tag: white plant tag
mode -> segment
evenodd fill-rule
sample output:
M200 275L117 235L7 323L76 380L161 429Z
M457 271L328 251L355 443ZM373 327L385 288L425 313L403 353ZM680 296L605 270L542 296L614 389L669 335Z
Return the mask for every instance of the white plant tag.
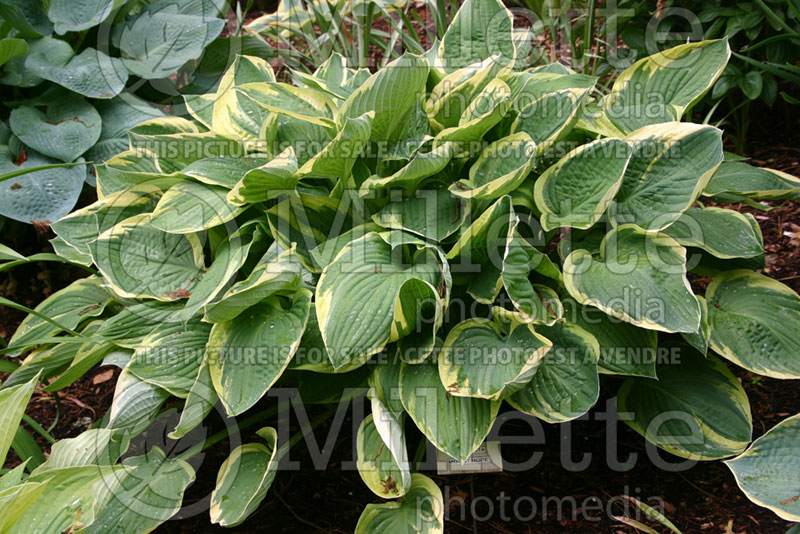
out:
M502 459L499 441L491 441L482 443L477 450L471 454L469 458L463 463L451 457L445 453L437 449L437 471L438 475L454 474L502 472Z

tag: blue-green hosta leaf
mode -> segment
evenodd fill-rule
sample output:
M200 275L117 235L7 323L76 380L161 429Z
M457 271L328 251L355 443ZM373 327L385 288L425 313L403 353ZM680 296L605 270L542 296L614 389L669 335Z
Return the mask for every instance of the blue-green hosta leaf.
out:
M17 38L3 38L0 42L0 66L4 65L8 60L14 57L25 56L28 52L29 48L28 44L25 40Z
M714 460L738 454L746 448L751 439L752 421L749 403L746 394L738 380L719 359L712 355L706 357L686 345L677 345L671 353L671 361L657 365L658 379L630 378L623 383L618 394L618 411L631 413L632 419L626 421L634 430L659 447L678 456L699 460Z
M796 177L780 171L772 169L755 167L740 161L725 161L719 167L703 191L703 195L708 196L730 193L751 197L770 199L795 198L800 191L800 180Z
M725 273L715 278L705 291L711 330L710 346L720 355L753 372L775 378L787 379L800 378L800 334L797 329L800 322L800 297L788 287L777 281L751 271L738 270Z
M631 157L632 150L629 144L620 139L602 139L581 146L568 153L555 164L548 168L536 181L534 191L536 206L542 212L541 223L545 231L560 227L572 227L582 229L588 229L600 219L616 195Z
M625 138L633 145L633 153L614 203L608 209L613 224L633 223L650 232L664 229L673 223L688 209L701 193L723 159L721 131L715 127L686 123L673 122L643 127Z
M373 414L368 415L362 422L358 429L356 446L357 456L357 468L362 479L369 489L378 496L386 499L400 497L406 493L411 483L411 477L405 444L403 429L393 415L384 409L375 414L374 409L375 398L373 401ZM386 442L377 425L381 424L390 441ZM384 421L376 423L374 417L387 417Z
M84 319L100 315L110 300L110 295L102 286L102 280L96 276L77 280L65 288L54 293L39 304L35 309L39 314L48 317L64 327L73 329ZM51 337L61 332L61 328L37 316L31 314L24 319L15 332L8 344L9 347L23 347L31 343L36 343L37 338Z
M370 233L348 244L323 271L317 286L316 310L321 332L333 366L337 369L352 361L378 352L388 343L412 333L426 337L425 346L432 348L431 337L441 323L442 304L439 289L444 276L438 253L430 247L426 246L415 252L411 264L404 264L398 255L400 249L393 246L378 233ZM432 325L423 326L420 333L417 318L425 305L435 304L435 318Z
M402 131L412 112L420 94L424 91L429 69L424 58L408 54L404 55L380 69L352 93L340 108L337 117L337 123L343 126L346 119L359 117L368 112L375 112L369 139L376 142L394 142Z
M177 323L163 325L146 336L136 350L128 366L128 370L140 379L160 387L178 397L187 398L199 372L212 325L201 322L198 318L185 324Z
M577 418L587 412L596 402L599 396L599 385L598 362L600 349L597 340L588 332L576 325L562 320L551 327L545 326L538 327L538 332L552 343L552 347L536 368L533 377L507 400L517 409L551 423L563 422Z
M278 434L274 428L265 427L256 432L267 443L247 443L235 448L221 466L217 476L216 486L211 496L210 513L212 523L227 527L239 525L256 510L265 497L277 473L279 461L286 449L278 450Z
M686 250L670 237L650 235L633 225L621 225L607 234L600 245L600 257L596 259L584 249L573 251L564 262L564 283L571 296L582 304L590 304L613 316L641 327L666 332L696 332L700 323L700 305L692 292L686 276Z
M173 301L189 297L194 286L199 282L204 272L201 243L195 234L169 234L157 229L150 224L148 214L141 214L129 218L106 231L89 245L94 263L115 292L122 297L135 298L152 298L164 301Z
M48 5L48 17L54 24L55 31L60 35L70 32L79 32L97 26L102 22L124 3L124 0L49 0Z
M493 61L507 65L515 60L515 51L512 32L512 13L498 0L467 0L460 8L445 32L439 52L444 68L448 73L494 56L498 56Z
M0 4L0 16L6 22L19 32L22 37L27 38L35 38L50 34L53 30L53 26L47 17L42 0L3 0Z
M569 299L565 301L565 316L568 321L577 325L592 335L598 341L600 354L599 369L600 373L656 378L657 345L658 335L655 331L637 327L607 314L591 306L582 306Z
M238 206L265 201L295 191L299 179L296 175L298 168L298 162L293 148L289 146L274 158L262 165L246 172L227 195L228 202Z
M569 88L546 94L519 110L519 113L511 127L511 132L525 132L536 142L540 153L544 153L557 141L566 136L580 117L580 112L583 102L591 90L588 88Z
M665 230L665 233L673 238L683 246L700 248L719 258L726 259L743 257L747 258L757 256L764 253L762 234L758 223L752 215L748 213L743 214L733 210L715 207L691 207L678 220Z
M126 367L118 378L111 407L110 406L107 428L117 430L120 434L131 437L138 435L155 419L161 406L170 395L168 391L148 382L141 380Z
M248 309L232 320L215 324L208 342L206 355L214 387L228 414L235 416L252 407L279 378L290 362L298 346L307 324L312 293L306 289L300 289L294 294L290 309L284 309L277 298L266 299Z
M443 171L455 154L455 145L451 143L445 143L427 152L417 152L409 163L391 175L386 177L370 176L362 185L361 189L362 195L367 195L370 191L388 188L401 188L408 192L414 191L422 180Z
M270 111L261 106L245 95L235 90L239 86L249 83L266 82L275 82L275 77L271 66L265 59L249 56L236 56L231 65L220 80L215 97L209 104L212 108L210 126L216 132L245 140L256 141L260 139L261 127ZM187 97L187 104L191 101Z
M411 487L402 500L385 503L367 505L356 526L355 534L377 534L388 532L395 534L442 534L444 521L443 517L444 505L441 491L431 479L419 473L413 473L411 477Z
M218 36L224 27L224 21L217 17L221 2L200 0L176 2L169 0L161 0L145 7L134 19L114 26L112 39L120 50L124 66L132 73L144 79L156 79L165 78L174 73L188 61L199 58L206 46Z
M18 166L17 162L21 160L6 149L0 151L0 175L20 171L33 171L13 178L0 181L0 215L29 224L33 220L53 222L68 214L75 205L82 190L86 174L85 166L81 164L69 167L58 167L59 161L48 158L32 151L26 151L27 158ZM38 167L45 167L40 170L33 170Z
M96 163L101 163L128 149L129 145L127 135L127 130L145 121L164 116L164 111L129 93L123 93L109 100L98 101L93 103L101 117L101 133L98 141L86 154L86 158Z
M550 287L539 284L532 284L529 279L531 271L538 271L545 275L560 281L561 274L546 255L536 249L517 233L515 232L507 247L503 260L501 277L502 283L517 312L518 318L524 322L535 323L542 323L551 325L563 315L563 307L557 294Z
M388 229L405 230L420 236L436 241L441 241L456 231L466 219L469 209L469 203L453 196L448 190L418 190L413 197L391 202L372 217L375 222Z
M480 302L488 304L494 301L502 286L502 264L506 249L514 234L517 223L510 196L504 196L497 200L487 209L469 226L462 233L447 255L447 259L454 268L454 273L469 277L468 293Z
M150 217L150 224L154 227L168 233L183 234L198 232L224 224L232 220L241 212L242 208L230 204L226 199L228 190L223 187L203 184L191 181L185 181L175 185L165 192Z
M128 79L128 72L120 59L110 57L98 50L91 48L84 49L80 54L67 56L62 53L53 53L53 46L49 45L29 54L25 62L25 68L31 73L39 77L57 84L86 97L104 99L110 99L122 92ZM48 37L49 42L58 40Z
M219 323L232 320L245 310L267 298L274 295L286 295L294 293L301 283L302 267L298 260L295 250L293 248L281 253L273 259L264 256L255 267L247 278L236 283L227 290L222 296L204 306L206 322Z
M511 192L519 187L533 167L534 157L537 149L536 144L526 132L512 134L492 143L486 147L470 169L468 180L461 180L450 186L450 192L458 196L486 200L496 199Z
M33 107L22 106L12 110L9 121L12 131L21 141L41 154L66 162L72 162L93 146L100 137L101 129L101 117L92 105L82 98L74 96L59 100L58 105L50 105L45 113Z
M150 532L177 513L181 506L185 489L195 480L195 473L190 464L179 458L167 458L160 448L154 446L144 455L126 459L123 463L126 471L105 475L101 481L95 485L92 491L95 501L94 507L95 515L94 520L83 532L87 534L100 534L108 532Z
M374 118L374 112L368 112L358 117L345 119L343 126L337 135L317 154L303 164L296 174L296 178L300 179L307 178L324 178L329 180L333 183L340 179L345 180L350 176L354 163L367 146L370 136L372 122Z
M798 462L800 455L800 413L784 420L758 439L741 455L725 462L733 473L739 486L748 498L756 504L769 508L780 517L788 521L800 522L800 484L800 466Z
M479 398L498 399L507 391L515 389L526 382L552 346L548 339L536 332L531 325L523 323L504 325L498 320L492 321L482 318L473 318L459 323L448 334L438 359L439 377L450 395Z
M161 190L146 183L118 193L112 194L101 199L88 206L75 211L55 222L51 226L55 233L69 245L83 253L90 253L89 243L110 228L132 216L152 212L161 196Z
M478 448L488 434L498 412L502 401L468 397L451 396L440 380L437 362L432 358L422 364L410 364L403 362L400 372L400 393L403 406L420 430L438 449L463 462Z
M112 341L116 345L127 348L136 348L143 338L158 327L178 321L172 317L181 309L179 303L169 303L150 300L128 306L117 314L105 321L97 332L99 336Z
M0 390L0 461L4 463L15 434L37 382L39 377L37 375L26 383L18 384L18 385Z
M730 56L730 49L726 39L691 43L674 47L640 60L626 70L616 79L610 94L603 99L603 110L608 119L624 134L647 125L680 120L685 110L699 100L713 85L724 69Z

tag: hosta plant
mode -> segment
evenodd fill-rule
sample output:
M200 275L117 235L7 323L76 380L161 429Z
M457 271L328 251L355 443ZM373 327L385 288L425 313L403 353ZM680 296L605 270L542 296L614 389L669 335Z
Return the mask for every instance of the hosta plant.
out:
M352 69L336 54L311 75L297 73L294 84L277 82L269 64L256 57L238 57L213 94L186 99L193 118L158 118L129 129L130 148L97 168L97 202L52 224L70 258L93 265L97 272L47 298L22 324L3 352L28 356L0 389L4 434L1 450L37 380L56 392L102 361L122 366L110 413L95 429L55 445L47 461L8 473L0 481L11 510L9 532L147 531L172 516L196 474L189 461L197 448L175 456L157 447L126 454L126 444L155 420L170 396L184 402L169 438L178 439L199 426L218 401L227 414L253 425L271 411L270 388L298 386L305 401L334 402L352 387L367 387L371 409L355 439L361 478L383 503L367 505L355 532L442 532L443 494L432 480L412 469L404 431L413 425L443 453L464 461L482 444L504 404L551 423L573 420L593 408L606 374L619 376L618 406L630 426L654 444L678 456L699 460L727 459L745 492L786 519L799 519L797 426L792 418L750 446L753 425L748 400L730 365L780 379L800 378L800 297L764 274L763 238L754 217L712 204L715 198L788 198L800 193L800 180L780 172L755 168L723 152L720 129L681 121L682 114L709 89L724 69L730 52L724 40L683 45L641 60L621 75L607 95L597 91L594 79L556 64L529 70L518 58L520 48L507 8L495 0L467 0L439 45L422 56L406 54L372 74ZM298 440L265 426L254 440L235 449L217 474L209 518L224 527L243 523L266 496L285 451Z

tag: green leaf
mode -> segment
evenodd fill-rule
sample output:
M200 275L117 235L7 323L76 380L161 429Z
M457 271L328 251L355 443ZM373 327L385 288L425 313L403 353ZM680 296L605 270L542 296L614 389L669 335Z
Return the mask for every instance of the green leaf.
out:
M249 172L276 159L265 156L254 155L246 157L226 156L206 158L194 161L180 170L180 174L202 183L217 186L221 186L227 189L234 188L239 181Z
M451 396L439 378L437 362L432 358L422 364L410 364L403 362L400 371L400 394L403 406L422 433L439 449L456 459L463 462L479 447L490 431L502 401L467 397Z
M120 455L124 453L128 446L128 440L124 439L114 440L114 429L94 428L85 431L76 437L62 439L53 444L48 459L33 471L31 475L37 475L50 470L64 469L68 468L99 465L112 465L116 463Z
M339 179L344 180L351 175L351 171L356 160L367 147L370 136L372 122L374 118L374 112L368 112L358 117L345 119L343 126L334 138L318 153L302 165L296 174L296 179L311 178L325 178L334 182Z
M81 161L77 164L64 164L31 151L26 151L27 157L21 165L17 165L18 157L13 155L7 150L0 150L0 177L7 178L0 182L0 215L26 223L33 221L56 221L70 212L75 205L82 190L86 176L86 170Z
M212 410L218 399L218 397L214 389L209 370L208 363L204 360L201 365L197 375L187 397L178 423L173 431L168 434L168 438L177 440L184 436L199 425Z
M4 463L18 427L34 389L38 380L38 376L35 376L29 382L0 390L0 460Z
M498 56L494 61L507 65L515 60L515 51L512 33L512 13L498 0L468 0L461 5L442 38L442 42L439 53L445 70L448 73L494 56Z
M175 322L177 320L172 318L181 308L176 304L149 300L128 306L123 309L117 314L105 321L97 333L106 339L112 340L114 344L127 348L135 348L144 337L161 325Z
M40 497L44 490L47 482L26 482L28 483L16 485L0 491L0 504L7 512L0 520L0 530L4 532L8 532L30 506Z
M243 210L231 204L226 199L228 192L224 187L201 184L190 181L178 183L166 191L158 203L150 218L150 225L167 233L186 234L196 232L224 224L234 219Z
M714 127L674 122L644 127L632 133L625 139L633 145L633 153L614 203L608 209L613 224L633 223L650 232L661 230L675 222L692 204L704 189L723 159L721 131Z
M83 96L92 98L109 99L119 94L124 88L129 75L122 61L117 58L112 58L100 51L92 48L87 48L77 55L65 55L61 53L54 54L51 43L58 40L46 36L46 46L38 48L30 53L25 61L25 68L33 74L39 77L57 84Z
M54 24L55 31L60 35L70 32L79 32L91 28L100 24L125 2L123 0L49 0L47 15Z
M60 99L57 106L53 105L48 106L46 114L34 107L22 106L12 110L9 120L12 131L23 143L44 155L66 162L73 162L96 143L101 134L101 117L94 107L82 98L74 96Z
M161 406L170 395L167 391L148 382L142 381L127 368L122 371L118 379L109 413L107 428L117 430L121 434L131 437L138 435L154 420Z
M206 355L214 387L229 415L235 416L252 407L279 378L293 357L307 324L312 293L302 288L294 296L290 308L285 309L277 298L267 299L250 308L232 320L215 324L211 332L207 347Z
M425 190L417 190L413 197L391 202L372 217L375 222L387 229L404 230L435 241L442 241L456 231L466 219L469 208L469 203L455 197L447 190Z
M493 127L500 122L509 109L510 103L510 90L507 84L499 79L494 79L487 84L481 92L477 94L469 105L460 116L457 125L440 131L435 137L434 145L439 145L446 142L454 142L460 146L464 143L482 140Z
M0 66L4 65L8 60L14 57L25 56L28 52L28 44L25 40L17 38L3 38L0 42Z
M562 227L588 229L600 219L618 192L624 175L632 154L631 146L623 140L615 139L602 139L579 147L570 152L543 173L535 183L534 194L537 208L542 212L541 223L544 230Z
M455 148L452 143L445 143L428 152L417 152L409 163L391 175L386 177L372 176L365 180L361 188L361 196L366 196L370 191L383 189L391 187L403 188L406 192L413 192L421 181L444 170L454 156Z
M129 148L127 130L145 121L166 115L161 109L152 105L130 93L123 93L111 99L93 102L93 105L100 114L102 121L102 127L99 141L86 154L86 158L96 163L101 163L124 151Z
M167 234L150 225L148 213L131 217L104 232L89 245L92 257L100 272L118 295L131 298L152 298L164 301L172 301L188 297L203 274L202 248L198 237L193 234Z
M796 177L777 170L755 167L740 161L726 161L721 164L705 188L703 194L707 196L729 193L734 193L750 197L768 199L794 198L800 191L800 180Z
M186 398L189 394L200 369L212 326L197 319L184 324L180 323L165 324L158 327L143 339L140 346L136 349L128 366L129 371L140 379L160 387L177 397Z
M52 33L54 27L48 19L41 0L3 0L0 4L0 17L20 33L21 36L27 38L35 38Z
M195 479L195 473L191 465L180 459L167 458L159 448L154 446L144 455L126 459L123 464L126 469L123 473L107 474L92 489L95 502L96 517L83 532L89 534L112 532L150 532L177 513L181 507L185 490Z
M568 88L548 93L519 110L519 114L511 126L511 132L525 132L537 143L539 154L543 153L555 143L566 136L580 117L580 112L583 101L590 92L590 88Z
M584 249L573 251L564 262L564 283L571 296L580 303L594 305L608 314L641 327L666 332L696 332L700 323L700 305L692 292L686 276L686 250L670 237L648 234L633 225L622 225L607 234L600 245L600 257L596 259Z
M274 428L266 427L261 429L257 433L267 443L248 443L235 448L222 465L217 476L216 486L211 496L211 505L210 514L212 523L227 527L239 525L256 510L265 497L274 480L282 454L278 448L278 436Z
M800 477L800 472L798 448L800 433L800 413L784 420L755 441L743 454L725 462L733 473L739 486L748 498L755 503L770 509L784 520L800 522L800 503L798 497L800 491L797 482Z
M227 201L238 206L269 200L295 191L298 180L296 176L298 164L294 149L290 146L268 162L258 167L247 171L227 194Z
M111 298L102 285L102 280L96 276L77 280L65 288L54 293L38 305L34 310L57 322L66 328L73 329L84 319L100 315ZM9 347L23 347L31 343L35 343L38 338L52 337L63 330L50 323L32 314L26 317L17 329L9 342Z
M695 42L674 47L640 60L623 72L615 81L611 93L603 99L604 112L614 125L625 134L647 125L679 120L687 108L691 107L712 87L723 71L730 56L730 49L727 40L719 40Z
M517 409L551 423L563 422L575 419L587 412L598 400L600 388L598 370L598 362L600 350L597 340L588 332L576 325L561 320L552 327L544 326L538 327L539 334L552 342L552 347L537 366L532 378L507 400Z
M756 373L780 379L800 378L800 334L797 330L800 323L800 296L784 284L760 274L744 270L735 270L717 276L706 289L706 299L708 303L708 320L711 327L710 344L714 351L738 365Z
M488 200L495 199L507 194L518 188L527 176L533 165L533 159L537 149L536 144L527 133L521 132L510 135L492 143L486 147L470 169L468 181L462 180L450 186L450 193L461 197Z
M743 257L748 258L764 254L763 240L760 228L754 217L748 213L743 214L733 210L715 207L691 207L676 222L664 231L682 245L701 248L719 258L725 259Z
M750 70L745 75L738 78L737 83L739 87L748 99L754 100L761 95L763 86L763 81L761 73L756 70Z
M425 336L425 347L432 348L432 335L441 323L441 306L439 291L443 276L438 253L427 245L414 252L409 264L399 258L403 246L394 247L378 233L369 233L347 245L323 271L317 286L316 299L316 311L322 335L334 368L338 369L354 360L360 360L378 352L388 343L413 332ZM431 304L435 305L433 324L420 327L417 320L424 307ZM426 357L430 350L423 350L421 357Z
M518 323L504 324L498 317L494 322L480 317L460 322L449 332L438 359L439 377L450 395L492 399L500 399L504 392L518 388L528 380L552 346L548 339L536 332L531 325Z
M367 505L356 526L355 534L377 534L387 532L394 534L441 534L443 530L443 516L444 504L441 491L433 481L422 474L414 473L411 477L411 487L402 500L385 503Z
M739 381L718 358L712 355L706 357L686 345L665 345L672 347L670 361L657 366L658 379L632 378L625 381L618 392L618 408L620 412L629 412L634 419L624 421L649 441L672 454L696 460L714 460L738 454L746 448L751 439L752 421L748 399Z

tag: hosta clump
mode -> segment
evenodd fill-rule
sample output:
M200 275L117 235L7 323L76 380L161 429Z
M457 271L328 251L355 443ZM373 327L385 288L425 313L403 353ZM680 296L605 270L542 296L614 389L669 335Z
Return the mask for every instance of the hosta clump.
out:
M403 500L367 507L355 531L425 532L442 530L442 495L432 480L411 471L404 433L408 418L440 450L463 461L484 441L503 403L549 422L569 421L589 411L598 399L601 374L620 375L619 409L634 414L629 424L653 443L679 456L706 461L739 455L751 440L752 423L747 396L723 359L765 376L799 378L800 298L789 288L755 271L764 267L763 239L754 217L707 204L706 200L796 197L800 181L780 172L754 168L723 153L720 129L679 121L683 113L711 86L726 64L729 49L723 40L680 46L633 64L604 96L593 79L556 64L528 69L508 10L493 0L468 0L439 45L424 56L405 55L374 74L349 68L338 55L294 84L278 82L265 60L239 56L213 94L186 98L192 118L159 118L129 130L130 148L97 169L98 202L53 224L74 260L94 265L100 273L54 294L38 308L58 324L31 315L8 345L16 354L37 346L0 393L25 398L34 379L52 378L48 390L63 388L104 358L123 366L109 418L96 432L129 437L145 429L170 395L185 401L171 438L179 438L201 423L218 399L230 416L252 412L272 386L298 384L306 399L336 400L345 387L368 385L372 414L362 422L356 442L362 479L378 497ZM260 440L237 447L219 473L210 511L213 522L237 525L258 507L275 476L288 439L265 427ZM183 458L168 459L161 452L116 463L116 453L102 469L143 472L146 484L172 483L178 499L161 508L172 511L194 474ZM114 516L108 495L85 491L83 524L103 520L103 528L145 521L145 511L132 507ZM759 501L796 518L790 497L758 487ZM753 461L734 461L746 492ZM51 524L66 530L74 519L65 506ZM81 457L69 467L81 473L99 460ZM692 273L713 279L706 289L689 283ZM79 485L92 488L104 471L95 469ZM39 499L61 503L51 483ZM46 474L36 474L14 486L29 489ZM23 514L17 525L26 532L32 517ZM165 473L147 467L166 461Z

